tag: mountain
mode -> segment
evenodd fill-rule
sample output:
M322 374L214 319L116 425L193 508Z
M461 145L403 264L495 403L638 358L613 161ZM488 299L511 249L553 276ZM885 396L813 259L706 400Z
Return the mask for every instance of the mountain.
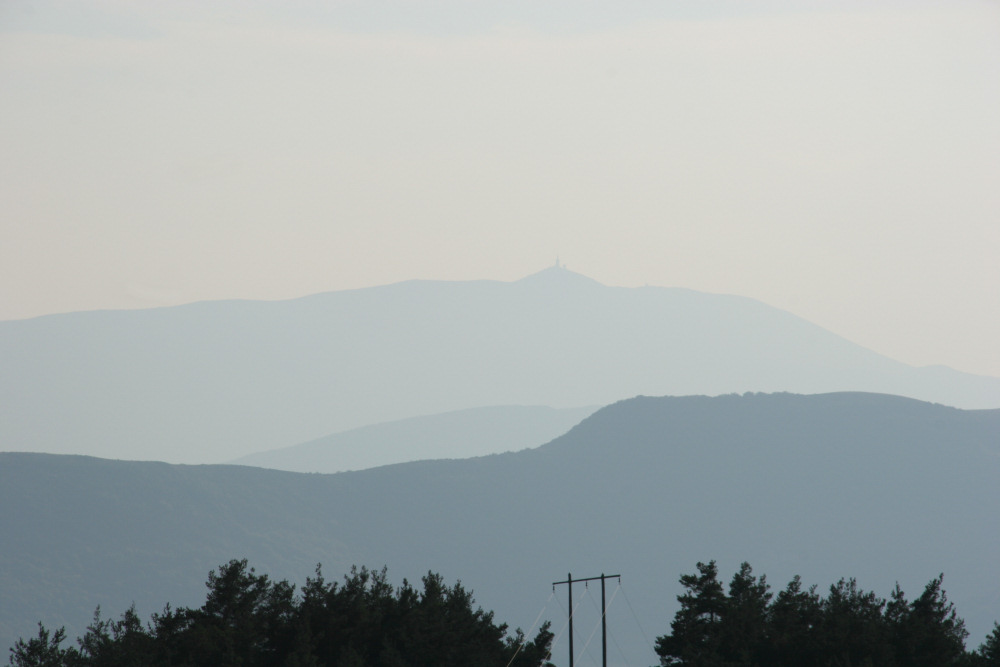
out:
M891 393L968 408L1000 408L1000 379L967 375L943 368L914 368L871 352L791 314L750 299L671 288L614 288L557 267L514 282L410 282L274 302L226 301L138 311L96 311L0 322L0 448L9 451L39 451L190 463L221 462L259 451L292 445L368 424L489 405L602 406L627 396L772 391L816 392L858 390Z
M556 409L540 406L493 406L418 417L362 427L289 447L261 452L239 458L231 463L298 472L332 473L411 461L450 458L466 458L535 447L557 437L594 412L596 408L578 408Z
M35 454L0 454L0 535L5 536L0 558L0 641L33 631L36 619L82 631L96 605L115 616L134 600L144 617L166 603L200 605L206 571L234 557L247 557L260 570L301 582L322 561L327 578L336 578L353 563L389 567L391 579L417 581L429 568L472 589L480 605L526 631L541 610L558 631L565 621L566 588L551 586L567 575L622 574L622 588L609 584L609 658L612 664L654 664L649 641L668 630L680 588L676 580L699 562L717 558L724 580L746 559L779 590L796 574L824 589L841 577L854 576L861 587L887 597L897 580L911 599L942 571L947 592L979 644L1000 614L1000 539L995 529L1000 498L1000 410L967 411L888 395L836 393L823 395L760 394L629 399L601 409L562 436L539 448L471 459L408 463L334 475L300 474L237 466L186 466ZM600 591L576 586L578 651L599 620L594 603ZM557 664L565 665L564 642L556 650Z

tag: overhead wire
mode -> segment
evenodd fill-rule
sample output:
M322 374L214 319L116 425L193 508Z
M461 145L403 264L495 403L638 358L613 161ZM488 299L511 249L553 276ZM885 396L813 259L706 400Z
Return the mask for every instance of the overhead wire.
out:
M577 609L581 603L585 597L593 603L593 596L588 596L589 592L589 582L585 582L585 592L577 606ZM580 629L578 622L575 627L575 638L578 644L582 637L579 633ZM597 667L597 663L593 656L587 655L595 665ZM577 661L582 656L582 652L577 655ZM586 650L586 644L583 649Z
M591 605L599 617L598 621L598 625L596 625L587 640L576 659L579 660L580 658L587 649L603 617L600 608L597 603L596 596L590 596ZM596 658L587 653L593 663L597 663Z
M608 627L607 633L611 638L626 667L629 667L630 664L615 635L612 629ZM611 599L613 600L618 591L621 587L621 582L619 577L618 586ZM608 607L610 608L611 603L609 600Z
M607 633L611 638L617 649L619 654L627 667L629 664L628 660L617 639L612 629L608 628ZM612 598L607 603L607 609L610 609L611 604L621 587L621 582L619 577L616 589L613 593ZM595 598L591 596L592 607L601 615L601 611L597 605ZM604 613L606 616L607 610Z
M599 621L604 622L607 612L607 611L621 587L619 583L610 600L605 604L605 608L601 614ZM580 653L581 655L585 652L597 630L597 626L596 624L591 634Z
M655 649L649 640L629 600L627 593L621 585L620 580L619 581L619 588L621 588L622 594L631 613L650 651L655 654Z
M584 596L585 598L589 592L589 581L584 581L585 588L585 592L583 597L581 597L581 603ZM586 645L585 643L583 651L582 651L576 655L577 661L582 657L583 653L586 649ZM597 604L592 596L587 599L593 604ZM577 634L576 637L577 643L582 638L581 635ZM588 655L593 663L596 665L596 661L593 657ZM579 633L579 625L578 623L576 629Z
M552 643L552 650L554 650L567 627L571 618L575 616L577 610L589 591L585 586L585 591L569 614L561 629ZM556 596L556 602L565 615L566 611L559 602Z
M521 642L505 667L509 667L511 665L534 631L537 624L548 605L552 601L555 596L555 591L554 588L548 599L543 605L532 625L527 633L522 638Z
M626 667L629 667L629 663L627 658L625 654L612 631L609 629L608 633L611 637Z
M591 596L591 604L600 615L599 623L604 620L614 600L620 591L624 599L632 617L650 651L655 654L655 649L644 629L624 588L619 577L618 584L611 597L605 605L603 612L599 608L595 599ZM575 618L584 598L589 594L589 584L585 584L585 591L573 607L572 613L567 616L566 610L556 596L556 603L566 619L552 643L549 658L550 659L566 630L571 619ZM597 661L587 650L597 630L596 624L579 653L574 656L576 660L582 660L585 653L596 666ZM629 663L624 651L613 632L609 630L608 633L616 647L619 654L627 667ZM574 629L574 634L578 640L580 637Z

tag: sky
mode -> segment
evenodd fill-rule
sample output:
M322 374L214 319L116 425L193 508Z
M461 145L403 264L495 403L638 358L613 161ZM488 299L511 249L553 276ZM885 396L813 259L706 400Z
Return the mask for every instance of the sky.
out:
M275 299L417 279L513 281L556 262L611 286L662 285L749 296L792 312L867 347L912 365L944 364L970 373L1000 375L1000 2L759 2L685 1L561 2L493 1L178 2L1 0L0 16L0 320L90 309L151 307L222 298Z

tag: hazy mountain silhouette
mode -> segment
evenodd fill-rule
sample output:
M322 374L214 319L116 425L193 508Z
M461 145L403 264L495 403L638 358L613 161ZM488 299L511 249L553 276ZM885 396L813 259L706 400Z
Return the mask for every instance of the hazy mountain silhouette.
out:
M466 458L539 446L562 434L594 412L597 408L576 408L556 409L538 406L492 406L399 420L354 429L290 447L255 453L235 460L234 464L249 465L287 471L332 473L411 461L452 458Z
M526 630L544 604L557 630L564 620L565 588L550 600L551 583L566 577L622 573L625 595L615 598L609 617L612 665L619 645L634 666L656 661L644 639L666 631L674 610L678 574L693 571L697 560L718 559L725 580L745 558L778 589L796 574L824 589L842 576L856 576L861 586L887 596L897 579L911 598L943 570L946 589L979 644L1000 610L1000 539L995 528L1000 499L1000 410L967 411L885 395L847 393L812 396L772 395L630 399L599 410L563 436L537 449L471 459L410 463L334 475L309 475L235 466L185 466L34 454L0 454L0 534L5 537L0 556L0 640L33 631L35 619L81 631L96 604L116 615L135 599L144 616L166 603L197 604L202 598L205 572L232 557L248 557L260 570L301 581L319 560L332 578L352 563L389 566L392 578L416 580L430 568L468 585L484 607ZM585 638L597 621L593 588L586 600L581 586L578 630ZM555 658L565 665L564 643ZM638 632L630 606L643 624Z
M0 323L0 444L5 450L92 454L111 458L152 459L189 463L226 461L258 451L297 444L356 427L410 417L491 405L545 405L561 407L605 404L632 395L720 394L729 392L866 390L897 394L969 408L1000 407L1000 379L968 375L944 368L913 368L872 352L790 314L750 299L671 288L613 288L561 268L551 268L516 282L410 282L274 302L226 301L147 310L84 312Z

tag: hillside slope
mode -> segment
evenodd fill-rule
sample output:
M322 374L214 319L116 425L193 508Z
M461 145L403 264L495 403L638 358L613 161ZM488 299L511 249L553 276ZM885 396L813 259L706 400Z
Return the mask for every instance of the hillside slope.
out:
M744 558L780 589L795 574L824 588L842 576L856 576L861 586L887 596L896 580L911 597L939 573L978 645L1000 613L1000 533L994 529L1000 505L1000 410L967 411L885 395L847 393L810 396L772 395L630 399L601 409L565 435L538 449L471 459L409 463L337 475L306 475L235 466L186 466L32 454L0 454L0 529L5 545L0 552L0 640L31 632L36 619L80 631L96 605L117 614L134 599L144 615L167 603L194 604L201 598L206 570L233 557L247 557L263 571L301 581L319 561L333 578L353 563L389 567L392 578L416 580L430 568L468 585L483 606L526 629L549 597L552 582L566 577L621 572L627 597L649 637L666 631L675 606L678 574L692 571L697 560L717 559L726 579ZM630 664L652 664L652 656L622 597L608 620ZM583 605L578 632L586 632L595 617L592 606ZM561 625L560 599L549 600L545 616Z

